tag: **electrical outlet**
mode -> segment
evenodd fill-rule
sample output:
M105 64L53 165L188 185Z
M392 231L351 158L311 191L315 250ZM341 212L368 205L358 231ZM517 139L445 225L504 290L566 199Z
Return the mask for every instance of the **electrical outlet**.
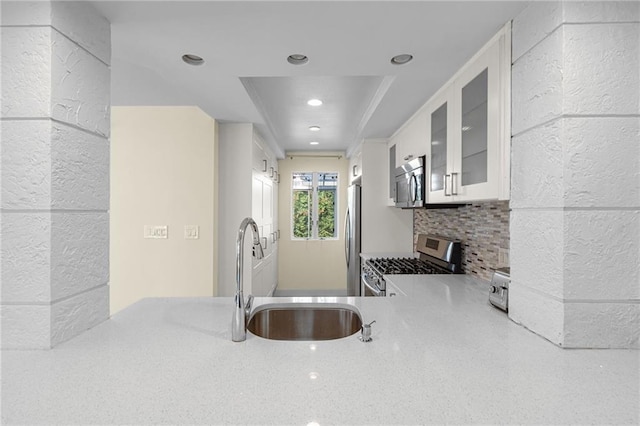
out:
M168 225L160 226L144 225L144 238L155 239L168 239Z
M510 266L509 255L509 249L499 248L498 259L499 266L502 267Z
M199 237L199 226L195 225L185 225L184 228L184 238L187 239L198 239Z

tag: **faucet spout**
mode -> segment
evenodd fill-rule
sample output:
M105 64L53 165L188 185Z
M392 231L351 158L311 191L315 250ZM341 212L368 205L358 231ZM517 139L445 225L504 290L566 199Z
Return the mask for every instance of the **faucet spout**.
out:
M236 292L234 302L234 311L232 319L232 341L239 342L246 340L246 325L251 304L253 298L251 295L246 306L244 302L243 287L243 270L244 258L243 253L245 231L249 226L252 232L253 240L253 255L258 259L264 258L264 253L260 241L259 231L256 222L251 218L247 217L241 223L238 232L236 247Z

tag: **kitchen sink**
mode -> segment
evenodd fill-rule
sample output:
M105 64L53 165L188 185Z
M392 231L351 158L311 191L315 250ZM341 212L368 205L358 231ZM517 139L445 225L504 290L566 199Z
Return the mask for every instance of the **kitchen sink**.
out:
M309 341L338 339L352 335L360 330L362 326L362 319L356 307L344 304L283 304L279 303L257 306L251 316L247 328L253 334L270 340L284 340Z

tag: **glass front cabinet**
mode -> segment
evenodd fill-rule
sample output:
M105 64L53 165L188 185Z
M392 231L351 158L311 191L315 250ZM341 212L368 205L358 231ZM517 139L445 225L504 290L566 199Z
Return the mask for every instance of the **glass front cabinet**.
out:
M510 165L509 161L510 149L510 33L508 25L491 41L446 85L426 104L427 133L429 174L429 203L460 202L487 199L509 199Z

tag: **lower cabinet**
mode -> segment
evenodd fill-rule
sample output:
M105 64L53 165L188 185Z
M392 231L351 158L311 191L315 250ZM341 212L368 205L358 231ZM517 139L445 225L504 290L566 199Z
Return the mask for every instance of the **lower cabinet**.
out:
M277 254L275 251L266 257L258 261L254 264L252 276L252 285L251 294L258 297L272 296L277 284Z

